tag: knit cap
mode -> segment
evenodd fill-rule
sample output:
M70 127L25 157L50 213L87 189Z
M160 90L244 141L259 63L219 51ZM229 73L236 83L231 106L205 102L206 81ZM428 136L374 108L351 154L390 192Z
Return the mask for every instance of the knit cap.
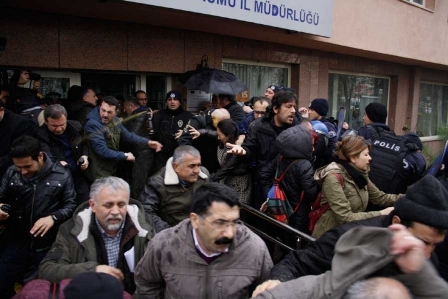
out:
M321 116L324 117L327 115L329 109L328 102L326 99L322 98L316 98L310 103L309 107Z
M92 298L99 299L122 299L124 289L122 283L118 279L111 275L105 273L91 272L85 272L73 278L69 285L64 290L65 299L88 299Z
M174 98L179 101L181 102L182 97L180 92L175 90L171 90L173 91L169 91L166 95L166 98L164 99L168 100L170 98Z
M366 106L365 111L370 120L373 122L385 124L386 123L387 113L387 109L385 105L384 104L373 102L375 103L371 103Z
M433 176L427 175L421 179L407 189L406 194L397 201L394 207L394 213L401 218L411 221L418 222L425 225L438 228L448 229L448 192L441 182Z

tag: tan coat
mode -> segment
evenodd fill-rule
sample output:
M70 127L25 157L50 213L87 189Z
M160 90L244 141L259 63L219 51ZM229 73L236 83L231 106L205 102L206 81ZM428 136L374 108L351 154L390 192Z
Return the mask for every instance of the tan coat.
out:
M326 166L316 170L314 177L322 187L322 199L321 204L329 203L330 207L322 216L316 224L312 237L318 238L329 229L344 223L371 218L382 215L379 211L365 212L369 201L380 206L393 206L400 195L392 194L387 194L381 191L368 179L368 184L365 188L359 189L352 177L348 174L344 167L334 162ZM337 178L333 173L338 173L342 175L343 181L343 188Z

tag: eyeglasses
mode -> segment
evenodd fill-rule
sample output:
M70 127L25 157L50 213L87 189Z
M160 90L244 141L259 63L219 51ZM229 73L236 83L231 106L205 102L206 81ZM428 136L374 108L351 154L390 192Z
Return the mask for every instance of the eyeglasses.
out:
M226 230L230 225L232 229L236 229L238 226L242 224L242 222L241 220L237 220L233 222L225 221L221 220L217 220L212 222L209 221L203 217L199 215L199 217L200 217L211 225L217 230L222 231Z
M261 111L253 110L254 114L263 115L267 114L266 113L265 111Z

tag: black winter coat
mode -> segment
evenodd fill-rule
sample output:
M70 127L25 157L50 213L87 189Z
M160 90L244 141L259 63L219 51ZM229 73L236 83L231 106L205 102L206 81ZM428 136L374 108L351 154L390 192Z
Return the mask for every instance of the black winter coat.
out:
M34 136L37 129L37 125L29 119L5 109L4 112L4 116L2 120L0 120L0 178L5 173L9 166L13 164L11 157L9 155L11 145L17 137L25 135Z
M45 125L40 126L37 132L36 136L40 143L42 150L55 160L66 161L64 150L64 146L58 138L55 138L55 135L49 131L47 126ZM79 159L82 155L89 156L89 150L86 142L83 138L83 128L81 124L77 121L67 120L67 127L64 133L66 134L70 142L73 154L73 158L75 162Z
M177 110L173 111L169 109L165 109L156 113L153 118L154 134L153 139L159 141L163 146L162 150L156 154L159 166L158 169L159 169L165 166L166 162L173 154L175 149L179 144L178 140L175 139L175 135L179 130L183 130L186 126L193 115L189 112L183 110L180 106Z
M189 125L198 130L207 134L201 133L202 137L193 140L192 137L187 129L185 129L179 140L179 145L192 145L200 152L201 156L201 163L210 173L214 173L220 168L219 163L217 157L217 145L216 130L213 126L212 121L209 110L205 115L200 115L192 117L189 122ZM206 131L202 131L200 130L206 129Z
M229 113L232 120L238 123L244 119L246 115L246 114L243 109L239 104L235 102L231 102L231 103L224 107Z
M140 194L144 187L149 176L152 165L153 165L155 153L153 149L149 148L147 144L132 145L124 142L120 142L120 150L133 153L135 157L135 162L131 163L127 161L120 161L118 174L130 184L131 193L131 197L135 199L139 198ZM150 137L146 122L147 118L145 111L147 111L147 107L139 107L138 109L134 110L131 117L123 121L123 126L130 132L142 137L148 138Z
M269 279L276 279L284 282L304 276L309 275L319 275L331 269L331 263L334 255L336 243L342 235L351 229L358 226L362 226L381 227L386 228L392 224L393 212L390 215L380 216L359 221L348 222L329 230L313 243L303 250L295 250L289 253L282 261L275 265L270 274ZM431 256L431 261L437 269L439 265L436 255L433 252Z
M314 169L311 162L312 152L312 139L310 134L304 126L294 126L282 132L276 139L276 146L280 156L269 163L265 169L266 171L261 171L261 179L264 185L265 195L272 185L272 181L275 177L275 174L278 166L278 178L285 172L285 176L279 186L284 192L289 203L293 210L297 209L289 223L293 227L298 230L303 232L308 233L308 215L311 209L311 204L316 197L318 190L317 185L313 177L314 173ZM301 203L300 199L303 191L303 198Z
M242 146L247 151L246 156L250 162L254 157L257 165L257 179L261 178L260 173L266 172L266 168L268 163L276 158L278 154L278 150L275 145L275 141L278 135L278 134L274 129L273 120L259 118L252 122L249 128ZM293 125L282 128L283 131L291 127L299 124L298 120L294 118Z
M6 224L7 236L19 240L29 240L31 248L42 249L50 247L54 241L57 233L59 225L71 217L76 207L75 199L76 195L70 171L57 162L53 163L45 153L45 163L41 170L32 178L24 178L14 165L9 168L1 181L0 188L1 202L10 204L15 216L11 215L5 222ZM29 232L37 220L50 215L54 215L57 220L51 229L42 237L34 238Z

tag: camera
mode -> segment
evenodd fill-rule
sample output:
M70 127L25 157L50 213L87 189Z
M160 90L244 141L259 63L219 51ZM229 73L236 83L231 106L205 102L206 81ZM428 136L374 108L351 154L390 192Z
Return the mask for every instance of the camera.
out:
M6 213L10 214L11 212L11 206L8 204L3 204L0 208L4 213Z

